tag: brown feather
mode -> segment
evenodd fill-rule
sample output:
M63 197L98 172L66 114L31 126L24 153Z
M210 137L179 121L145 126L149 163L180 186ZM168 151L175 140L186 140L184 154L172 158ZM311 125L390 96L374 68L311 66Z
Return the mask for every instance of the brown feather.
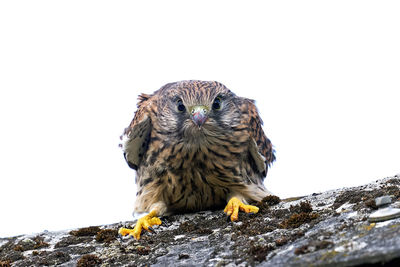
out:
M217 82L191 81L182 81L165 85L151 95L142 94L139 98L137 111L129 127L124 131L123 148L127 162L137 170L136 184L138 189L135 207L135 212L144 212L157 207L159 215L173 212L196 211L205 209L221 207L227 203L227 199L235 195L244 200L259 200L269 193L262 184L269 165L275 158L270 140L266 137L262 128L262 122L253 101L238 97L223 85ZM203 106L207 111L207 119L201 127L195 124L191 118L190 109L195 106ZM217 97L221 100L221 109L215 109L212 104ZM182 112L176 108L179 101L186 107Z

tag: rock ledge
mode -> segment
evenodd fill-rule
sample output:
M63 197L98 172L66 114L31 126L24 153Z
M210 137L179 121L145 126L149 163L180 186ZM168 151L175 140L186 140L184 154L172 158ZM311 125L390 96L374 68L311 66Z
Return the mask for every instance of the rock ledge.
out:
M378 209L375 203L375 197L391 196L392 201L389 207L400 208L400 175L395 175L363 186L333 190L308 196L280 201L278 197L268 197L256 204L260 207L259 213L250 215L240 213L238 223L227 222L226 217L221 210L169 216L162 218L163 224L157 228L155 234L144 233L140 241L118 237L117 230L121 227L132 227L135 223L129 222L83 228L72 231L45 232L34 235L24 235L8 238L0 238L0 267L11 266L46 266L50 265L69 266L189 266L193 265L212 266L353 266L361 265L375 266L400 266L400 218L373 223L368 220L370 215Z

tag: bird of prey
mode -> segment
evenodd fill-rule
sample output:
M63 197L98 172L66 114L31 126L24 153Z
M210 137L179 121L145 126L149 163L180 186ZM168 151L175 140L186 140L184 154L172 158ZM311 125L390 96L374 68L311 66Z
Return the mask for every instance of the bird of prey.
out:
M122 142L121 146L128 165L136 171L137 192L134 212L148 214L140 218L133 229L120 228L120 235L131 235L139 240L142 229L153 231L152 226L161 224L160 216L181 212L192 212L225 206L224 212L234 221L238 219L239 210L249 213L257 213L259 207L248 205L249 201L258 201L270 194L263 184L269 166L275 159L274 151L262 128L263 124L253 100L237 96L221 83L213 81L195 81L191 80L171 83L165 85L151 95L141 94L138 99L137 110L133 119L121 137Z

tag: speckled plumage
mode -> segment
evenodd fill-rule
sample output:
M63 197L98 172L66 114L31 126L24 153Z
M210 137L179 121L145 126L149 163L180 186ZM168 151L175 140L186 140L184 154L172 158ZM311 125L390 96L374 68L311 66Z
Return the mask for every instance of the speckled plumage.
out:
M225 206L230 197L235 196L245 202L251 200L260 200L269 193L262 184L269 166L275 159L271 141L266 137L262 128L262 121L258 114L254 101L237 96L220 83L203 81L181 81L167 84L150 95L143 94L139 96L138 107L133 120L125 130L122 138L123 142L122 146L126 160L131 168L136 170L137 197L134 210L138 212L148 212L156 208L158 217L168 213L195 211ZM204 123L199 126L195 122L190 111L199 106L207 112ZM184 105L184 111L179 110L177 102ZM218 99L220 106L212 104Z

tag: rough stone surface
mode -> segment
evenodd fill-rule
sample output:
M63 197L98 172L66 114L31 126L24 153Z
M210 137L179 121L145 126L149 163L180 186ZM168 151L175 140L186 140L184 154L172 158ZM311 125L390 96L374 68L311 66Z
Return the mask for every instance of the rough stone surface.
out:
M387 195L393 196L391 207L400 209L400 176L396 175L359 187L339 189L281 201L276 197L269 197L255 204L261 208L258 214L248 215L241 213L238 222L232 223L227 221L225 215L221 210L169 216L162 218L163 224L157 228L155 234L144 233L139 241L129 238L118 237L117 232L120 226L131 227L135 224L130 222L58 232L45 232L33 235L24 235L8 238L0 238L0 266L143 266L266 266L355 266L360 265L375 266L400 266L400 218L374 223L368 222L368 216L379 208L375 204L375 198Z
M392 201L391 197L389 196L381 196L383 197L379 197L375 199L375 203L378 207L390 204Z

